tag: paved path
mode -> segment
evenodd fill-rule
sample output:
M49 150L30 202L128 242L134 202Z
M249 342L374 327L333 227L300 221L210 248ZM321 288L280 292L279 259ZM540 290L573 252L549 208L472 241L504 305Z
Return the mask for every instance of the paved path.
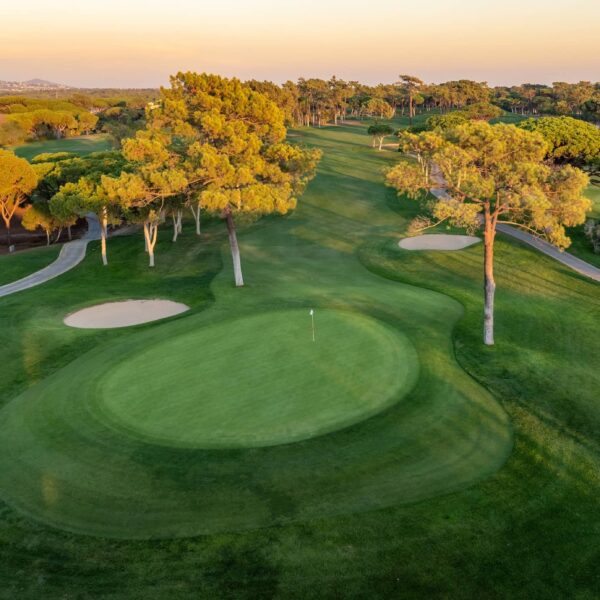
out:
M497 224L497 231L519 240L535 248L541 252L564 265L593 280L600 282L600 268L597 267L564 251L560 251L557 247L542 239L513 226L504 224ZM440 188L431 189L432 194L439 199L450 198L445 190ZM434 167L432 174L432 178L442 182L444 181L438 169Z
M561 252L558 248L546 241L510 225L498 224L497 230L529 245L585 276L600 283L600 268L597 267L564 251Z
M86 216L88 224L88 230L80 239L65 243L62 248L58 257L55 261L46 267L26 277L6 285L0 286L0 297L6 296L44 283L68 271L76 266L84 259L88 242L100 238L100 226L96 216L92 214Z

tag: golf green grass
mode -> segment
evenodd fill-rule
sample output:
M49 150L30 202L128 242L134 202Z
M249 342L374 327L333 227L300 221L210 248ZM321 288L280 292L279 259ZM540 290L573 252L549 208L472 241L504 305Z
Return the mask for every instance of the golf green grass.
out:
M600 412L597 401L600 309L599 286L531 250L500 236L497 254L497 346L485 349L481 343L481 247L452 252L404 252L396 243L419 208L413 201L400 201L382 183L382 168L398 160L397 153L372 151L364 126L297 130L295 138L324 149L324 161L293 216L266 219L239 232L246 287L235 289L223 224L208 224L198 242L189 223L175 245L165 228L157 245L155 270L148 269L141 235L109 239L109 267L100 265L98 243L90 243L88 256L78 268L38 288L0 300L0 327L5 337L0 352L0 578L5 596L23 598L414 598L597 597ZM290 328L291 346L308 342L310 308L316 309L317 345L323 340L322 314L335 316L337 333L367 324L369 348L360 359L368 365L370 352L393 348L418 360L417 379L351 423L317 423L323 406L310 408L317 435L285 442L209 447L204 434L174 411L167 441L150 414L142 431L137 401L170 382L175 408L195 400L182 391L222 364L217 378L227 391L238 391L237 375L253 376L240 357L262 370L269 347L239 348L263 332L252 320L299 314L302 336ZM63 315L88 305L134 297L167 298L188 304L190 312L166 321L120 330L77 330L63 326ZM260 385L287 390L277 371L291 360L277 343L276 363ZM310 390L311 376L300 353L290 386ZM237 436L260 429L259 414L238 424ZM160 362L181 343L177 366ZM366 377L361 364L347 378ZM333 404L342 399L335 390L328 398ZM234 395L222 397L234 411ZM194 339L196 352L182 351ZM148 355L156 368L144 370Z
M30 161L40 154L47 153L69 152L82 155L109 150L114 146L109 137L104 134L95 134L61 139L45 140L37 142L31 142L18 146L12 148L16 155Z
M264 313L193 330L139 352L107 370L106 379L98 386L99 402L116 423L152 442L178 446L230 448L272 445L307 439L359 421L380 411L405 395L418 379L418 359L409 342L392 329L353 313L324 310L318 314L319 340L313 342L306 309ZM140 382L152 381L156 372L164 373L155 385L131 384L131 373L135 373ZM232 378L227 367L233 355L236 361L236 375Z

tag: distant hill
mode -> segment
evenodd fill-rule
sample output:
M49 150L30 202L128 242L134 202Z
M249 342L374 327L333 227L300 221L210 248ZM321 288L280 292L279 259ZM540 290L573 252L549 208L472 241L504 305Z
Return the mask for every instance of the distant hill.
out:
M23 82L24 84L29 85L35 86L54 87L63 88L68 86L63 85L55 83L46 80L35 78L37 79L33 79Z
M70 87L62 84L55 83L37 78L22 82L12 81L4 81L0 80L0 92L21 92L47 90L57 90L70 89Z

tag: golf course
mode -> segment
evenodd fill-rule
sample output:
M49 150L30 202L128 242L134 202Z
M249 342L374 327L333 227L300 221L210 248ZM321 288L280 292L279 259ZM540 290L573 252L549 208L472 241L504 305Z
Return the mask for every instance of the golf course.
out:
M596 598L599 592L598 497L600 490L600 335L600 285L499 232L496 244L496 346L481 345L481 278L483 245L472 239L451 251L406 249L399 244L421 206L384 185L384 170L401 160L397 152L372 149L366 123L290 130L289 141L324 151L318 170L292 213L244 223L238 232L246 286L235 288L226 230L218 218L206 219L199 239L187 220L176 244L167 225L159 230L155 269L148 269L141 231L108 239L109 265L101 265L99 241L89 242L86 258L72 270L44 284L0 299L1 361L0 392L0 597L13 598L257 598ZM181 303L190 308L165 319L127 327L87 328L69 326L64 320L78 311L112 302L156 299ZM15 280L54 260L56 249L0 257ZM466 234L443 225L427 233ZM408 127L408 117L397 117L393 126Z

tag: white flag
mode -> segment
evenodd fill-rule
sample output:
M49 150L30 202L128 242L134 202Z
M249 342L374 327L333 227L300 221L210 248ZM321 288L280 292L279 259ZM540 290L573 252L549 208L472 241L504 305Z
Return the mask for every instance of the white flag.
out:
M312 316L314 315L314 311L312 308L310 311L310 315Z

